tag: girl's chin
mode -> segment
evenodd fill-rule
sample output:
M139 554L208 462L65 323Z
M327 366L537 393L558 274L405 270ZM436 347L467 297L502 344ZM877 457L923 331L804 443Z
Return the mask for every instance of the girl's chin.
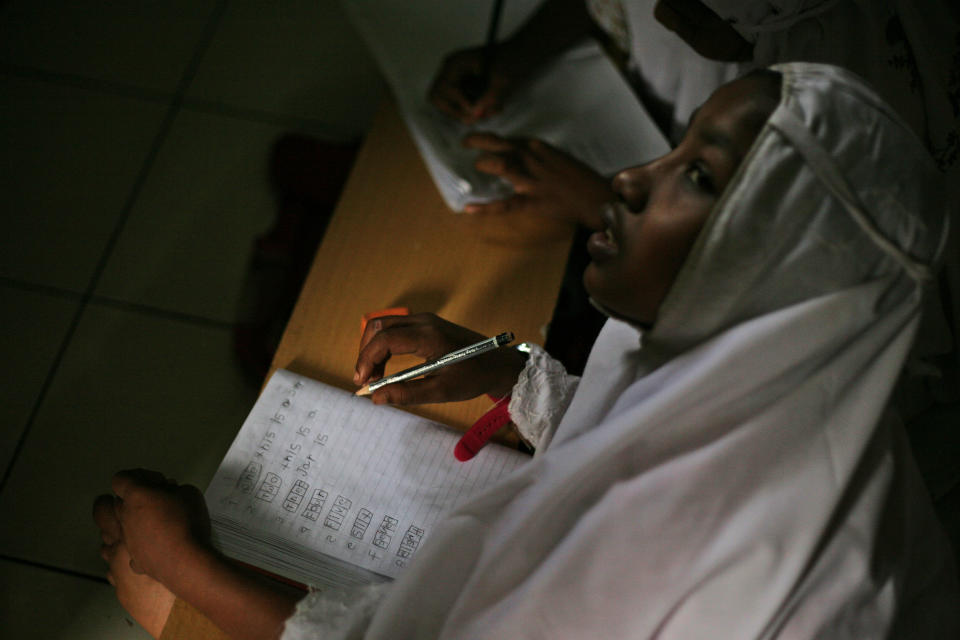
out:
M583 283L589 297L591 304L598 310L609 317L619 319L625 319L622 313L616 310L616 304L612 308L608 300L609 296L604 295L604 291L602 286L602 275L594 264L590 263L585 272L583 278Z
M598 298L598 294L602 297L599 286L598 288L599 281L602 277L599 272L599 270L595 263L591 261L587 266L582 277L582 282L589 296L595 300Z
M623 304L618 304L616 300L611 300L611 296L605 294L602 280L603 276L599 267L591 262L584 271L583 283L590 299L591 304L601 312L611 318L623 321L635 327L645 330L651 328L652 322L640 319L631 314L622 312Z

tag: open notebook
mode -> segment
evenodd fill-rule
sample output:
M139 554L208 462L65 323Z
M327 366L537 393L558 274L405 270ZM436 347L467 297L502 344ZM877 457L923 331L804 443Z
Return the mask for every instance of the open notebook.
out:
M444 56L453 50L483 43L493 1L409 0L342 0L343 6L374 55L396 99L401 112L441 195L452 210L460 211L466 203L500 199L511 192L507 183L475 171L472 166L477 152L463 148L459 141L472 130L490 131L505 136L522 136L542 139L570 153L603 175L657 158L670 150L667 142L618 71L595 43L587 42L563 56L509 98L502 112L470 128L443 115L427 102L428 88ZM538 0L510 0L505 3L500 33L507 36L539 5Z
M431 529L442 516L523 463L529 456L491 443L472 460L461 464L452 453L461 434L444 426L391 407L373 405L369 400L281 369L272 376L243 425L204 494L212 520L214 544L228 556L304 585L347 586L395 577L415 558L419 549L428 542Z

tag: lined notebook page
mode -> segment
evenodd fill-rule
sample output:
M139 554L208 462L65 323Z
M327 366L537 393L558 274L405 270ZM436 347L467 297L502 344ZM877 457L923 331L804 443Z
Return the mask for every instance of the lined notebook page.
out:
M214 541L226 554L303 583L352 583L353 578L337 579L344 565L327 562L318 552L383 576L394 577L416 557L440 517L528 460L528 455L491 443L473 459L461 464L452 453L460 434L441 425L393 408L374 405L368 400L281 369L273 375L238 434L205 493L214 526Z

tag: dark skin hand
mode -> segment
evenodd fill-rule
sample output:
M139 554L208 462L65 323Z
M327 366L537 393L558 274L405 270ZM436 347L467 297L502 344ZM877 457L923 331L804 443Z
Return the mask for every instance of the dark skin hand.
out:
M445 57L428 93L428 100L445 114L466 124L470 124L499 112L510 89L516 85L523 73L519 68L501 62L490 67L485 86L485 91L472 102L464 89L465 79L482 74L484 67L484 47L477 47L453 52Z
M368 323L361 340L354 381L359 386L382 378L385 366L392 355L413 354L428 361L487 338L483 335L442 319L430 312L406 316L390 316L377 319ZM410 381L387 385L375 391L371 397L373 403L401 405L458 401L470 399L486 393L496 397L508 396L525 363L526 356L515 349L504 347L441 369L432 375Z
M563 52L590 35L594 27L583 0L545 0L534 14L512 35L505 39L501 36L490 68L484 92L477 96L470 96L465 90L467 83L463 79L479 75L485 70L484 47L474 47L453 52L444 59L429 91L429 100L443 113L466 124L472 124L499 111L512 90L537 72Z
M101 495L95 501L93 513L94 520L100 530L101 544L100 555L108 566L107 579L114 588L117 599L123 608L154 638L160 637L175 600L176 596L161 583L145 574L134 572L131 565L132 559L123 540L123 533L114 509L117 498L111 495Z
M489 133L476 133L464 138L464 146L482 151L474 164L479 171L503 178L512 184L515 194L505 199L489 203L466 205L464 212L483 216L488 220L496 220L509 229L518 214L536 219L556 221L582 225L592 229L602 229L601 207L615 198L610 181L571 156L542 141L533 139L508 139Z
M131 568L138 573L145 573L165 582L171 581L170 572L175 570L175 563L170 563L169 558L193 556L210 550L210 524L202 493L192 485L180 485L157 472L143 469L119 472L113 477L112 490L117 497L113 501L113 509L123 533L123 539L131 556Z
M280 637L285 621L292 613L298 598L242 571L214 550L210 542L210 522L202 494L195 486L179 484L154 471L135 469L116 473L112 482L113 495L99 496L94 504L94 519L101 531L101 554L110 567L108 578L115 587L119 601L155 635L162 624L147 607L161 602L169 604L172 594L191 604L233 638L254 640Z

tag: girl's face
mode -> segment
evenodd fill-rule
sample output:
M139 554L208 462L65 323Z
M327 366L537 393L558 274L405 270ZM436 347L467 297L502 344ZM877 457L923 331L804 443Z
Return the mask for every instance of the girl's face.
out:
M623 170L613 178L613 188L619 199L606 208L603 215L607 228L592 235L586 245L592 259L584 274L584 284L591 297L614 315L640 325L652 325L662 303L712 209L736 171L767 119L779 102L779 75L770 73L748 75L720 88L695 112L681 144L666 155L648 164Z

